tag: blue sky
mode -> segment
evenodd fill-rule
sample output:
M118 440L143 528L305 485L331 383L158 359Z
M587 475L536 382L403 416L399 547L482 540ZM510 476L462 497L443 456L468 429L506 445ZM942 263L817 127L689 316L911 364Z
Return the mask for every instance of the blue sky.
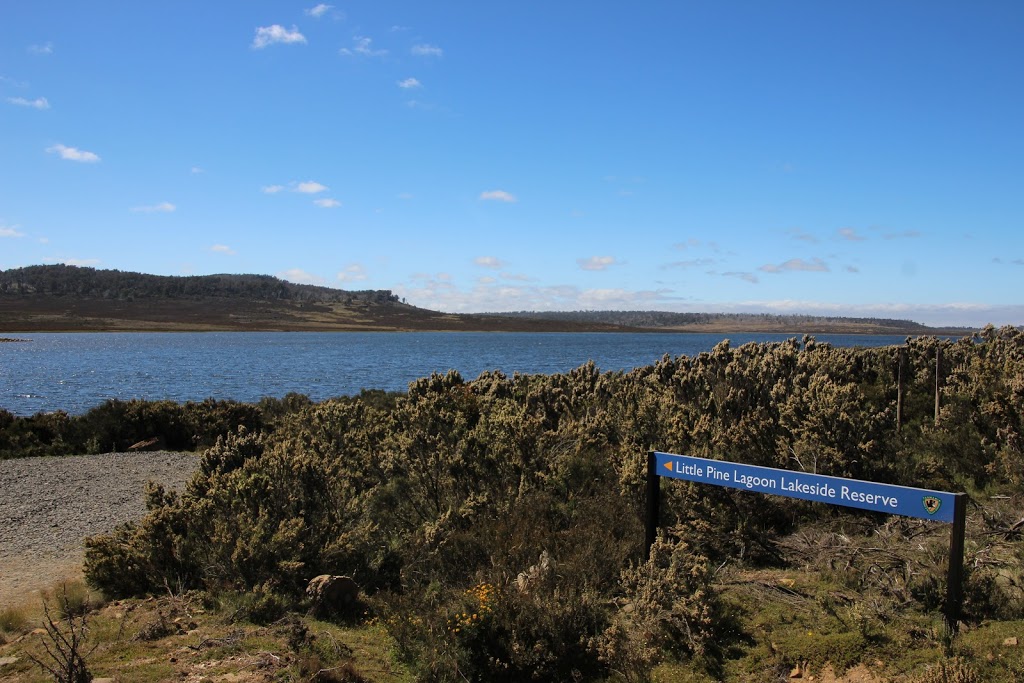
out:
M161 274L259 273L346 289L390 289L415 305L451 312L604 309L795 313L906 318L934 324L1024 324L1024 2L924 1L489 2L447 1L223 2L93 2L8 0L0 4L0 269L58 262Z

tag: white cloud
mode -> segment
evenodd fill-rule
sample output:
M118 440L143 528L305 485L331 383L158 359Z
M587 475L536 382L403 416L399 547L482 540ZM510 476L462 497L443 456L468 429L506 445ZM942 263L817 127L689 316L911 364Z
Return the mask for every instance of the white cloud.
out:
M277 273L277 277L298 284L326 285L326 280L318 276L297 268L287 270Z
M482 256L474 259L474 263L479 266L492 269L500 269L506 264L496 257L490 256Z
M261 49L273 44L282 43L282 44L307 43L306 38L300 33L294 24L289 32L289 30L278 24L275 24L270 26L257 28L255 37L251 45L252 49Z
M269 185L261 188L261 192L268 194L275 194L280 192L285 189L283 185Z
M846 227L838 229L838 234L842 239L850 241L864 241L866 238L858 234L855 228Z
M731 271L722 273L722 276L729 277L734 277L756 285L759 281L759 278L754 274L749 272Z
M337 279L342 282L349 282L362 281L366 280L368 276L365 269L361 264L354 263L348 265L341 271L337 275Z
M310 8L303 10L305 14L319 19L330 10L334 6L322 3Z
M619 264L614 257L608 256L593 256L586 259L582 258L576 260L581 269L589 271L603 271L611 266Z
M57 153L62 159L86 163L95 163L101 160L97 154L61 144L57 144L45 149L49 153Z
M210 251L227 255L235 255L236 251L230 248L229 246L220 244L216 244L210 247Z
M0 225L0 238L14 238L23 237L24 233L19 231L17 226L8 226Z
M202 174L206 172L203 168L196 166L192 166L191 169L191 173L194 174Z
M759 268L762 272L777 273L792 271L819 272L828 272L829 268L821 258L815 258L808 261L798 258L794 258L777 265L775 264L768 264L764 265Z
M415 305L434 310L450 312L492 312L530 310L540 311L591 310L638 310L649 309L667 310L676 300L666 290L633 291L621 289L582 289L568 285L538 286L525 284L509 285L488 277L479 277L469 289L463 289L438 277L422 276L409 286L394 287L395 294L406 298Z
M28 88L28 82L22 82L12 78L5 75L0 75L0 83L5 83L13 87L18 88Z
M517 198L513 195L503 190L482 191L479 197L480 200L491 201L498 201L510 203L516 202Z
M53 42L47 42L47 43L40 45L35 44L28 47L28 52L37 55L51 55L54 51Z
M364 36L357 36L353 37L353 48L340 48L339 53L344 55L351 56L380 57L384 56L388 54L388 50L384 49L373 49L372 44L372 39Z
M167 213L174 212L177 207L173 204L167 201L153 205L133 207L130 211L141 213Z
M397 82L398 87L405 89L421 88L422 86L421 82L414 78L411 77Z
M48 101L45 97L39 97L33 100L31 100L21 97L12 97L7 98L7 102L20 106L33 108L41 110L49 109L50 105Z
M326 186L314 181L305 181L295 184L293 191L305 194L316 194L330 189Z
M54 258L44 259L44 263L57 264L63 264L71 266L88 267L92 267L100 264L102 262L98 259Z
M411 49L411 54L416 56L435 57L441 57L443 54L443 50L437 46L429 44L416 44Z
M335 208L340 206L343 204L341 202L335 199L331 198L322 198L314 200L314 204L322 208Z

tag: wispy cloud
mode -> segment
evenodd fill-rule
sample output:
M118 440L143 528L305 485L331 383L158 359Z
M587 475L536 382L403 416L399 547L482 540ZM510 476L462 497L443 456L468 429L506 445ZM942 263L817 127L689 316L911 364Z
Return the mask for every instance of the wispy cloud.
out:
M443 49L437 46L429 44L418 44L411 47L411 52L414 56L431 57L439 57L443 56Z
M326 285L326 280L319 276L307 272L301 269L293 268L277 273L276 277L298 284Z
M0 75L0 82L11 86L17 88L27 88L29 84L26 82L19 81L5 75Z
M202 168L198 166L192 166L190 172L193 174L201 174L205 173L205 169Z
M756 284L759 283L759 279L756 274L750 272L738 271L727 272L721 273L722 276L727 277L737 278L752 284Z
M17 228L20 226L10 226L0 225L0 238L18 238L23 237L26 235Z
M688 249L700 247L702 243L699 239L694 238L690 238L685 241L673 244L673 248L684 251Z
M716 260L711 258L699 258L693 259L672 262L662 266L662 268L669 269L677 268L680 269L686 269L698 267L704 267L715 264Z
M226 245L216 244L211 246L209 250L213 252L222 254L227 255L235 255L236 251Z
M313 195L328 191L329 187L323 184L313 180L305 181L290 181L287 185L275 184L268 185L261 187L261 192L268 194L277 194L285 191L302 194Z
M859 268L855 266L851 266L847 265L844 269L846 272L855 274L860 272Z
M52 55L54 52L54 47L52 42L47 42L41 45L37 44L30 45L27 49L30 54L39 55Z
M498 201L510 203L516 202L517 198L509 192L502 190L491 190L482 192L479 196L479 200L490 201Z
M810 243L815 244L819 241L817 237L798 228L794 228L788 231L792 235L794 239Z
M86 163L95 163L101 160L99 156L95 153L78 149L78 148L66 146L62 144L56 144L46 149L47 153L54 153L59 155L62 159Z
M368 277L366 270L361 264L355 263L347 265L346 267L337 274L337 279L341 282L348 282L365 281Z
M299 31L295 25L289 30L278 24L265 27L258 27L253 41L251 45L252 49L262 49L274 44L294 44L299 43L304 44L308 41Z
M94 258L87 259L71 258L50 258L48 259L44 259L44 263L55 264L63 264L71 266L88 267L92 267L100 264L102 260Z
M48 101L45 97L41 97L31 100L21 97L12 97L7 98L7 102L19 106L33 108L41 110L49 109L50 105Z
M334 7L331 5L321 3L311 8L304 10L304 14L318 19L325 15L325 14Z
M474 259L474 263L479 266L492 269L500 269L505 266L505 263L499 258L492 256L481 256Z
M841 238L848 241L865 241L867 238L857 233L856 229L851 227L839 228L837 232Z
M167 213L174 212L177 208L174 204L165 201L154 205L138 206L131 209L132 212L143 213Z
M294 186L293 191L305 194L316 194L328 190L328 187L317 182L311 180L295 183Z
M621 265L614 257L608 256L593 256L588 258L581 258L577 259L577 263L582 270L593 271L603 271L614 265Z
M397 82L398 87L405 89L410 89L421 88L422 86L421 82L418 79L410 77Z
M900 232L883 234L883 239L889 240L902 239L911 239L921 237L922 233L916 230L905 230Z
M384 49L374 49L372 46L372 39L364 36L355 36L353 39L353 48L341 48L338 53L348 56L381 57L388 55L388 50Z
M820 258L814 258L809 261L795 257L780 264L768 264L764 265L759 268L762 272L773 273L778 273L794 271L819 272L828 272L829 269L826 263Z
M314 204L319 207L324 208L334 208L339 207L343 204L340 201L332 198L322 198L314 200Z

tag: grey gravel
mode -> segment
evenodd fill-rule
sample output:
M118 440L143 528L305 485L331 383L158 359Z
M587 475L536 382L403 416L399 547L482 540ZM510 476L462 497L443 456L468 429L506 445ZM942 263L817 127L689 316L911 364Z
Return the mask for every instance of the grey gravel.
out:
M0 460L0 604L58 579L72 567L81 563L84 539L91 535L109 532L122 523L140 519L145 512L144 484L151 480L180 491L195 471L200 458L195 453L149 452Z

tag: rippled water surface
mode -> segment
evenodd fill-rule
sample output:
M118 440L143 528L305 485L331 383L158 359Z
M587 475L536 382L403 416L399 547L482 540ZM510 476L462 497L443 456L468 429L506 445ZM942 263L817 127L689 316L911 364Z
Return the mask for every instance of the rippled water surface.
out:
M0 407L20 415L60 409L78 415L110 398L170 399L176 401L202 400L209 397L252 402L266 396L280 397L290 392L304 393L316 400L358 393L362 388L404 391L412 380L454 368L469 380L486 370L545 374L566 372L592 359L601 370L626 370L653 363L663 356L696 355L727 338L735 346L751 341L778 341L793 337L785 334L579 333L345 333L227 333L3 333L28 342L0 344ZM904 336L815 335L816 340L839 346L878 346L903 343Z

